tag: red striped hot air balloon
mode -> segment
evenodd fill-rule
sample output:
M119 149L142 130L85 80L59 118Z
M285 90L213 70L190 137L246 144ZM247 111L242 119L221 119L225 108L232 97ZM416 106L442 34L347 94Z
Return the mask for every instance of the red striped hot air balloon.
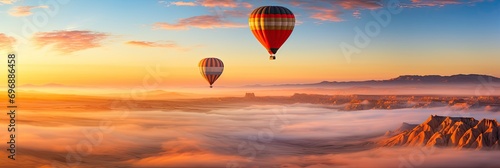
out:
M254 10L251 14L249 18L249 25L251 30L254 35L258 40L267 50L271 55L269 60L275 60L276 58L275 54L288 38L291 34L294 28L295 24L295 17L293 13L288 9L284 7L280 6L263 6Z
M200 71L203 77L209 82L210 86L210 88L212 88L212 84L220 77L222 73L224 68L224 64L223 63L220 59L216 58L203 58L199 63L199 65Z

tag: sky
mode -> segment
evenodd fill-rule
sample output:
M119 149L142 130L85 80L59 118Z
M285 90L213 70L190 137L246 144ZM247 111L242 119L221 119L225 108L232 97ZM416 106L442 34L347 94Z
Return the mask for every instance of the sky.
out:
M158 79L163 87L194 86L209 86L198 70L198 62L205 57L219 57L225 64L224 72L215 85L224 86L239 86L257 84L312 83L323 81L345 81L395 78L400 75L421 75L484 74L500 76L498 65L500 61L500 3L495 0L399 0L270 0L199 0L189 1L149 0L123 1L45 0L41 1L21 0L0 0L0 54L5 55L12 52L18 54L18 82L22 85L35 85L56 84L87 87L132 87ZM268 53L255 38L248 27L248 16L255 7L277 5L287 7L295 14L297 21L293 33L277 53L277 59L270 62Z

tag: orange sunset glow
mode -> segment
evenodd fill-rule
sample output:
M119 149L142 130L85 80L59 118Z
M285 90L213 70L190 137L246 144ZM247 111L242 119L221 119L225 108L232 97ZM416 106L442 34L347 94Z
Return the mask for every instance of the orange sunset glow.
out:
M1 101L3 113L0 117L0 167L69 168L111 167L206 168L330 168L345 167L352 168L477 167L499 167L500 147L500 73L498 64L500 60L500 3L496 0L203 0L136 0L122 1L46 0L42 1L0 0L0 53L4 69Z

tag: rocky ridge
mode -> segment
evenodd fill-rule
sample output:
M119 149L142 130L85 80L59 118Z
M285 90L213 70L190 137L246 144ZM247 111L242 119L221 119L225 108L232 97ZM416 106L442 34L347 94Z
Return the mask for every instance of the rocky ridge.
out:
M432 115L424 122L416 126L412 129L408 129L379 142L380 145L388 147L395 146L406 146L449 147L462 148L485 149L499 149L500 138L500 128L499 123L495 120L487 119L477 120L473 118L461 117L451 117Z

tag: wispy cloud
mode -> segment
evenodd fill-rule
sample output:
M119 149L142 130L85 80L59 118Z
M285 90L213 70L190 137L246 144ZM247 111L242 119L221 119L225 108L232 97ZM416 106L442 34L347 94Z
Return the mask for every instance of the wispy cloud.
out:
M172 41L162 41L158 42L144 41L128 41L124 43L126 44L141 47L145 47L162 48L166 48L184 50L190 50L186 48L184 48L180 46L176 43Z
M338 22L343 21L342 17L341 19L339 15L343 13L340 11L329 8L321 7L309 7L306 9L309 9L315 11L310 17L311 18L323 21L327 21Z
M313 1L309 0L276 0L279 2L289 4L295 6L300 6L313 3Z
M318 20L323 21L339 22L344 20L340 15L344 13L352 13L354 18L361 18L361 10L376 10L382 8L384 4L382 0L315 0L317 1L309 0L278 0L279 2L284 3L301 8L305 9L311 13L310 18ZM401 2L403 7L415 8L416 7L440 7L449 5L472 4L487 1L485 0L471 0L467 1L463 0L407 0Z
M382 3L381 0L339 0L337 1L328 1L330 2L334 5L339 5L348 10L357 9L368 9L372 10L377 9L382 7Z
M353 13L353 17L356 17L354 18L360 19L361 18L361 14L359 10L355 10Z
M18 6L14 7L8 11L9 15L19 17L24 16L28 16L33 14L31 10L38 8L48 8L48 6L44 5L40 5L42 6Z
M401 5L404 7L411 8L430 7L443 7L449 5L471 4L479 3L480 2L484 2L485 0L442 0L412 0L410 1L412 2Z
M419 7L432 7L437 6L441 7L447 5L458 4L462 3L458 0L421 0L411 0L411 2L401 5L404 7L412 8Z
M170 2L164 1L159 1L159 3L164 4L166 4L168 6L197 6L212 7L210 8L217 7L236 8L238 7L251 8L254 6L250 3L246 2L239 2L235 0L198 0L196 1L191 2L185 1L174 1Z
M138 46L143 47L156 47L171 48L175 48L179 46L174 42L158 42L140 41L127 41L126 44Z
M238 3L234 0L201 0L197 1L203 6L208 7L228 7L233 8L238 7Z
M181 6L196 6L198 5L194 2L187 2L181 1L177 1L175 2L170 2L170 5Z
M13 4L15 2L19 0L0 0L0 5L7 4Z
M248 17L251 11L245 10L224 10L222 13L223 16L236 17L244 17L244 18Z
M249 11L253 6L251 3L246 2L242 2L234 0L198 0L190 2L186 1L175 1L171 2L163 1L158 2L162 4L167 4L167 6L201 6L206 7L210 9L212 14L202 15L179 19L176 23L160 22L153 24L153 29L180 30L187 30L191 28L207 29L222 28L240 28L248 26L242 23L234 22L227 19L230 18L241 18L248 17Z
M5 49L11 49L15 43L16 41L16 39L12 37L10 37L2 33L0 33L0 50Z
M52 46L56 50L65 53L70 53L87 49L99 47L101 46L100 42L109 36L108 34L98 32L88 31L55 31L51 32L40 32L35 34L33 38L35 44L39 47Z
M242 6L246 8L253 8L253 5L247 2L242 2L241 5Z
M356 9L377 9L382 7L382 0L315 0L317 1L311 0L277 0L283 3L286 3L294 6L301 7L319 6L323 7L334 8L340 7L343 9L349 10ZM331 4L327 6L326 4Z
M307 16L312 19L329 22L337 22L346 20L340 15L344 14L351 13L353 17L358 19L362 17L362 10L375 10L383 8L385 4L383 0L275 0L275 1L296 7L304 9L311 15ZM164 1L160 1L161 3L168 4L168 6L202 6L212 8L218 7L239 9L243 8L250 9L254 8L254 4L247 2L243 2L235 0L197 0L195 1L174 1L170 2ZM448 5L471 4L481 2L490 1L492 0L417 0L401 0L401 6L413 8L418 7L433 7L437 6L440 7ZM220 14L221 13L231 17L239 17L248 16L237 10L232 11L218 9ZM188 19L193 19L194 18L186 18ZM172 27L170 25L166 27Z
M322 21L327 21L336 22L345 21L339 16L345 13L349 13L353 12L354 17L359 18L361 14L359 10L373 10L381 8L382 6L381 0L318 0L314 1L308 0L278 0L279 2L289 4L306 10L311 13L310 18Z
M223 20L221 17L213 15L200 15L202 16L197 16L181 19L176 23L172 23L160 22L153 24L153 28L157 29L176 30L186 30L192 28L206 29L221 28L238 28L245 27L248 25L239 23Z

